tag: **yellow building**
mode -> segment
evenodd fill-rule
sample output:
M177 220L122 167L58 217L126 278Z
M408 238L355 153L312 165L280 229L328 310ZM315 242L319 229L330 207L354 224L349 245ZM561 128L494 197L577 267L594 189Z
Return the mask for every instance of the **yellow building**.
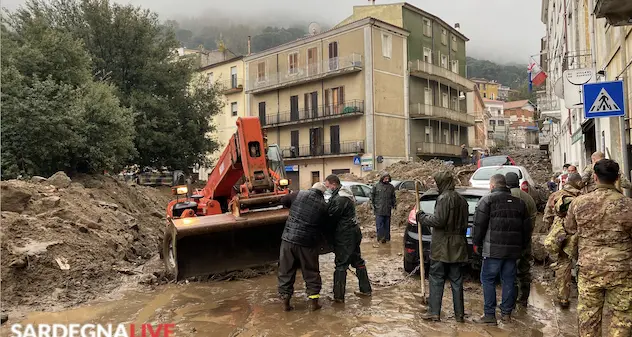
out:
M236 132L236 121L238 117L246 115L244 84L244 65L243 56L232 56L231 58L202 67L199 71L201 75L207 77L209 82L220 86L224 97L224 106L221 112L212 119L216 127L216 132L211 136L216 137L220 145L219 150L209 155L214 162L221 154L229 139ZM199 169L199 180L206 180L212 169L212 167Z
M365 18L319 34L285 44L244 58L246 79L246 114L259 117L271 143L277 143L283 151L287 172L294 188L307 188L317 181L323 181L328 174L354 173L359 176L366 170L381 169L397 161L410 158L410 133L408 119L407 31L373 18Z
M471 78L470 80L475 83L482 97L488 99L492 100L496 100L500 99L499 94L499 89L501 85L497 82L493 80L489 80L480 78Z

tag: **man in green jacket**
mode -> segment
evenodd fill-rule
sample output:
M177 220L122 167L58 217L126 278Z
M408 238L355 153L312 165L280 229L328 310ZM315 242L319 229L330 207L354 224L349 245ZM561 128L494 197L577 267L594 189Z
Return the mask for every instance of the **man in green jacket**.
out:
M533 259L531 249L531 241L530 239L528 245L522 253L522 257L518 260L517 267L517 271L515 288L516 302L526 307L528 302L528 298L530 294L531 276L530 270ZM537 210L536 204L532 197L527 193L521 190L519 186L520 184L519 178L517 174L513 172L510 172L505 175L508 188L510 188L512 196L519 198L525 202L531 221L532 227L535 225Z
M421 317L426 320L439 321L445 280L449 279L451 284L456 322L464 322L464 302L462 268L463 264L468 261L468 255L466 235L468 224L468 218L469 214L467 201L455 191L456 179L450 171L434 173L433 177L436 183L439 193L435 206L434 214L427 214L422 211L417 213L417 218L422 226L428 226L433 227L431 243L431 257L429 274L430 294L428 312Z

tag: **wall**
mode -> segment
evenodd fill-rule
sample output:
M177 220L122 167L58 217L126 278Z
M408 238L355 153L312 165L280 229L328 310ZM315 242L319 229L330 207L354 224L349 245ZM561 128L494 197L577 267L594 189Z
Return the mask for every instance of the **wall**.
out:
M300 189L309 189L312 185L312 172L319 172L320 181L324 181L327 176L333 173L333 170L342 169L349 169L351 173L357 176L362 176L361 167L353 164L353 157L342 157L340 158L314 159L309 159L286 162L285 165L298 165L299 171L299 185Z

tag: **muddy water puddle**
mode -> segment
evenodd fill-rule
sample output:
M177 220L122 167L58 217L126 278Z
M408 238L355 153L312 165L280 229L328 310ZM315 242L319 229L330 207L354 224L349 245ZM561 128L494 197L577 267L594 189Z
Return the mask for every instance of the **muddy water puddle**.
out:
M316 312L309 312L304 292L304 284L299 274L295 285L294 312L283 312L277 299L276 275L266 275L250 279L231 281L164 285L150 292L130 291L121 299L88 305L60 312L34 312L19 320L10 320L5 327L13 323L96 323L107 324L130 323L176 323L176 336L435 336L473 337L478 336L576 336L576 314L574 310L562 311L555 307L548 289L539 283L533 282L529 308L516 310L513 323L492 327L474 325L472 319L482 315L483 299L480 284L474 278L465 284L466 324L455 323L449 286L445 288L441 323L428 323L419 318L427 309L420 304L420 281L418 276L407 278L402 269L401 238L383 246L368 241L361 246L374 287L374 296L369 299L356 297L353 293L357 288L357 278L348 272L346 304L342 305L332 303L328 298L331 294L333 273L333 254L321 256L321 270L323 282L322 298L323 308ZM3 327L1 336L9 336L9 330Z

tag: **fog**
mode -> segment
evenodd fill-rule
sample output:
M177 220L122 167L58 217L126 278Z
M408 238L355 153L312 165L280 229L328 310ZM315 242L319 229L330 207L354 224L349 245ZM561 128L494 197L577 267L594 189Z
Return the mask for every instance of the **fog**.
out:
M539 53L540 39L545 33L545 29L540 20L540 12L541 2L533 0L410 0L409 3L441 18L449 24L461 23L461 32L470 39L467 45L467 54L472 57L489 60L500 63L527 63L529 56ZM297 0L233 0L229 1L203 0L114 0L119 3L145 7L157 12L164 20L173 19L180 20L193 18L211 22L215 20L226 22L226 18L233 23L252 24L267 24L279 26L289 26L293 24L304 24L314 21L325 27L332 26L352 14L352 6L357 5L368 5L369 1L355 0L321 0L317 1ZM25 2L23 0L4 0L1 5L11 10ZM376 0L376 4L396 3L400 1Z

